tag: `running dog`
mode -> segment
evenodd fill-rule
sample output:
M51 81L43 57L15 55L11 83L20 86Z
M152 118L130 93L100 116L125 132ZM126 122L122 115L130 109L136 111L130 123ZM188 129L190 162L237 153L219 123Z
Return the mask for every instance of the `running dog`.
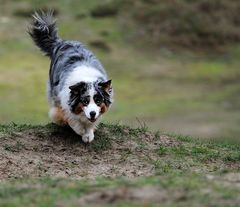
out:
M62 40L57 34L56 21L53 17L52 13L37 12L33 15L33 19L28 32L36 45L49 57L51 61L49 75L49 79L47 85L47 91L49 106L49 118L55 123L59 125L69 125L76 133L82 137L83 142L88 143L94 140L94 130L98 123L100 118L110 107L113 101L113 92L111 83L101 63L94 54L81 43L77 41Z

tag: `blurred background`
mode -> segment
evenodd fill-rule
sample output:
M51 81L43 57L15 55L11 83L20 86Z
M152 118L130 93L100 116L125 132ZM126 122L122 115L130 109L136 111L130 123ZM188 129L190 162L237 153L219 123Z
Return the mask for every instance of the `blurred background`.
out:
M53 9L58 20L59 34L63 39L70 39L79 40L90 48L99 57L112 79L115 92L115 102L110 112L105 115L103 122L127 124L134 126L147 126L151 129L206 138L223 137L238 137L240 133L240 17L240 1L234 0L170 0L166 1L156 0L61 0L57 1L51 0L0 0L0 123L19 123L42 124L50 122L47 116L48 110L45 91L50 61L34 45L26 32L33 12L40 9L44 10Z

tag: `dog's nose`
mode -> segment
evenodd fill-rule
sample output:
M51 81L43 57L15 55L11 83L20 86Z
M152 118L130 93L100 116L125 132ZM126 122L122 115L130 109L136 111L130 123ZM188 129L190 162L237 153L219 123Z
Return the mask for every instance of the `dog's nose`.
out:
M95 119L96 112L95 111L91 111L90 114L91 119Z

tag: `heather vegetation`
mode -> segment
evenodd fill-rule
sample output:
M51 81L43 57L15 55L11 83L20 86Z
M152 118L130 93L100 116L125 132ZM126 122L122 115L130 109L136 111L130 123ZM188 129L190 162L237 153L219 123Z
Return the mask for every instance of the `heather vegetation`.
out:
M114 1L116 8L120 8L121 14L124 18L123 25L131 31L132 39L137 37L137 41L144 39L147 43L151 43L160 46L169 46L173 47L182 46L187 47L190 49L218 49L230 44L235 44L240 42L240 22L239 18L240 6L240 2L235 0L214 0L210 1L206 0L199 0L195 1L189 0L173 0L169 1L147 0L134 1L128 0L118 1Z

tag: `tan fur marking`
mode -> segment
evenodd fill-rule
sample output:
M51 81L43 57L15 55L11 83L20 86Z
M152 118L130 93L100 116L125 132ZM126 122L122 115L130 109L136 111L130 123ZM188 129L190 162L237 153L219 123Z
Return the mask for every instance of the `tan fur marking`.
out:
M74 112L75 114L79 114L83 111L83 107L84 107L82 103L79 103L79 104L76 108Z
M102 103L100 106L101 108L101 112L102 114L106 112L108 109L108 107L104 104L106 103Z
M53 117L52 117L54 122L57 124L62 125L67 125L67 123L68 123L66 119L65 120L64 112L61 107L56 107L55 110Z
M108 94L111 89L111 86L110 85L108 86L104 89Z

